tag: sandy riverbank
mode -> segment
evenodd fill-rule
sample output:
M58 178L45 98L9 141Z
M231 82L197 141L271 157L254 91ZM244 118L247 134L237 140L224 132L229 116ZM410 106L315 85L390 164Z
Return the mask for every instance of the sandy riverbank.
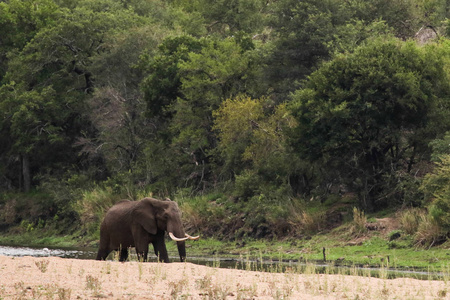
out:
M450 299L450 284L443 281L426 281L411 279L402 279L388 280L372 278L340 275L277 273L270 273L208 267L187 263L175 263L167 264L157 263L121 262L67 259L52 257L44 258L0 256L0 299L92 299L96 298L111 299Z

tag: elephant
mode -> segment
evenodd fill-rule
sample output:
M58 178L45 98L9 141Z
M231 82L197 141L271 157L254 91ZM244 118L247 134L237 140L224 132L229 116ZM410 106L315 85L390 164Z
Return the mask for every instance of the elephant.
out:
M106 213L100 227L100 241L99 248L96 260L105 260L111 251L120 251L119 260L123 262L128 259L128 247L135 247L139 261L147 261L149 243L153 243L154 251L159 260L167 263L170 262L165 243L165 232L167 231L172 240L176 241L181 262L184 262L186 257L185 241L189 239L193 240L197 240L199 236L193 237L185 233L182 224L181 217L181 213L176 202L169 199L161 200L147 197L139 201L122 200L110 208Z

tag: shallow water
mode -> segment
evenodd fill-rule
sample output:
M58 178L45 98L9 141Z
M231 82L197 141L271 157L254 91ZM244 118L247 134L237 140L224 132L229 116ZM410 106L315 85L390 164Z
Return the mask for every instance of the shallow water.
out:
M24 257L22 256L43 257L60 257L65 258L88 259L95 259L96 253L93 249L89 250L85 248L71 248L37 247L28 247L6 246L0 246L0 255L7 256Z

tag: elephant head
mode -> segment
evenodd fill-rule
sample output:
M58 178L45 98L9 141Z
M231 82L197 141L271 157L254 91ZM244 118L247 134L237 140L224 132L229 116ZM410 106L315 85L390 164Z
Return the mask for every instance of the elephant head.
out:
M199 236L193 237L185 233L184 230L181 219L181 212L176 202L167 199L163 201L151 198L145 198L139 202L143 203L135 212L137 222L151 234L156 235L160 231L167 232L172 240L176 241L181 261L184 261L186 256L185 245L185 241L189 239L194 240L199 239Z
M155 253L163 262L169 262L164 236L166 232L177 244L180 260L184 261L186 257L185 241L189 239L198 239L199 237L193 237L185 233L181 219L181 213L176 202L168 200L159 200L152 198L145 198L140 201L121 201L109 209L105 216L100 229L100 245L97 259L105 259L112 250L117 250L121 249L120 260L123 261L127 259L129 247L135 247L139 258L146 261L148 252L148 244L152 242Z

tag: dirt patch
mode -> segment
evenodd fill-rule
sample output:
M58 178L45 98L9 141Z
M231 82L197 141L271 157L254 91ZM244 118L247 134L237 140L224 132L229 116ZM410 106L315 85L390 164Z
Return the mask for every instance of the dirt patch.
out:
M376 221L374 222L366 223L365 227L370 231L377 231L381 232L384 236L387 236L392 231L400 228L400 224L397 218L381 218L379 219L375 219Z
M207 267L188 263L173 263L169 264L153 263L98 261L55 258L35 258L29 257L17 258L0 256L0 298L5 299L93 299L97 298L112 299L326 299L422 299L449 298L447 294L448 286L444 281L423 281L411 279L400 279L390 280L352 276L315 274L313 270L308 274L298 274L292 271L282 274Z

